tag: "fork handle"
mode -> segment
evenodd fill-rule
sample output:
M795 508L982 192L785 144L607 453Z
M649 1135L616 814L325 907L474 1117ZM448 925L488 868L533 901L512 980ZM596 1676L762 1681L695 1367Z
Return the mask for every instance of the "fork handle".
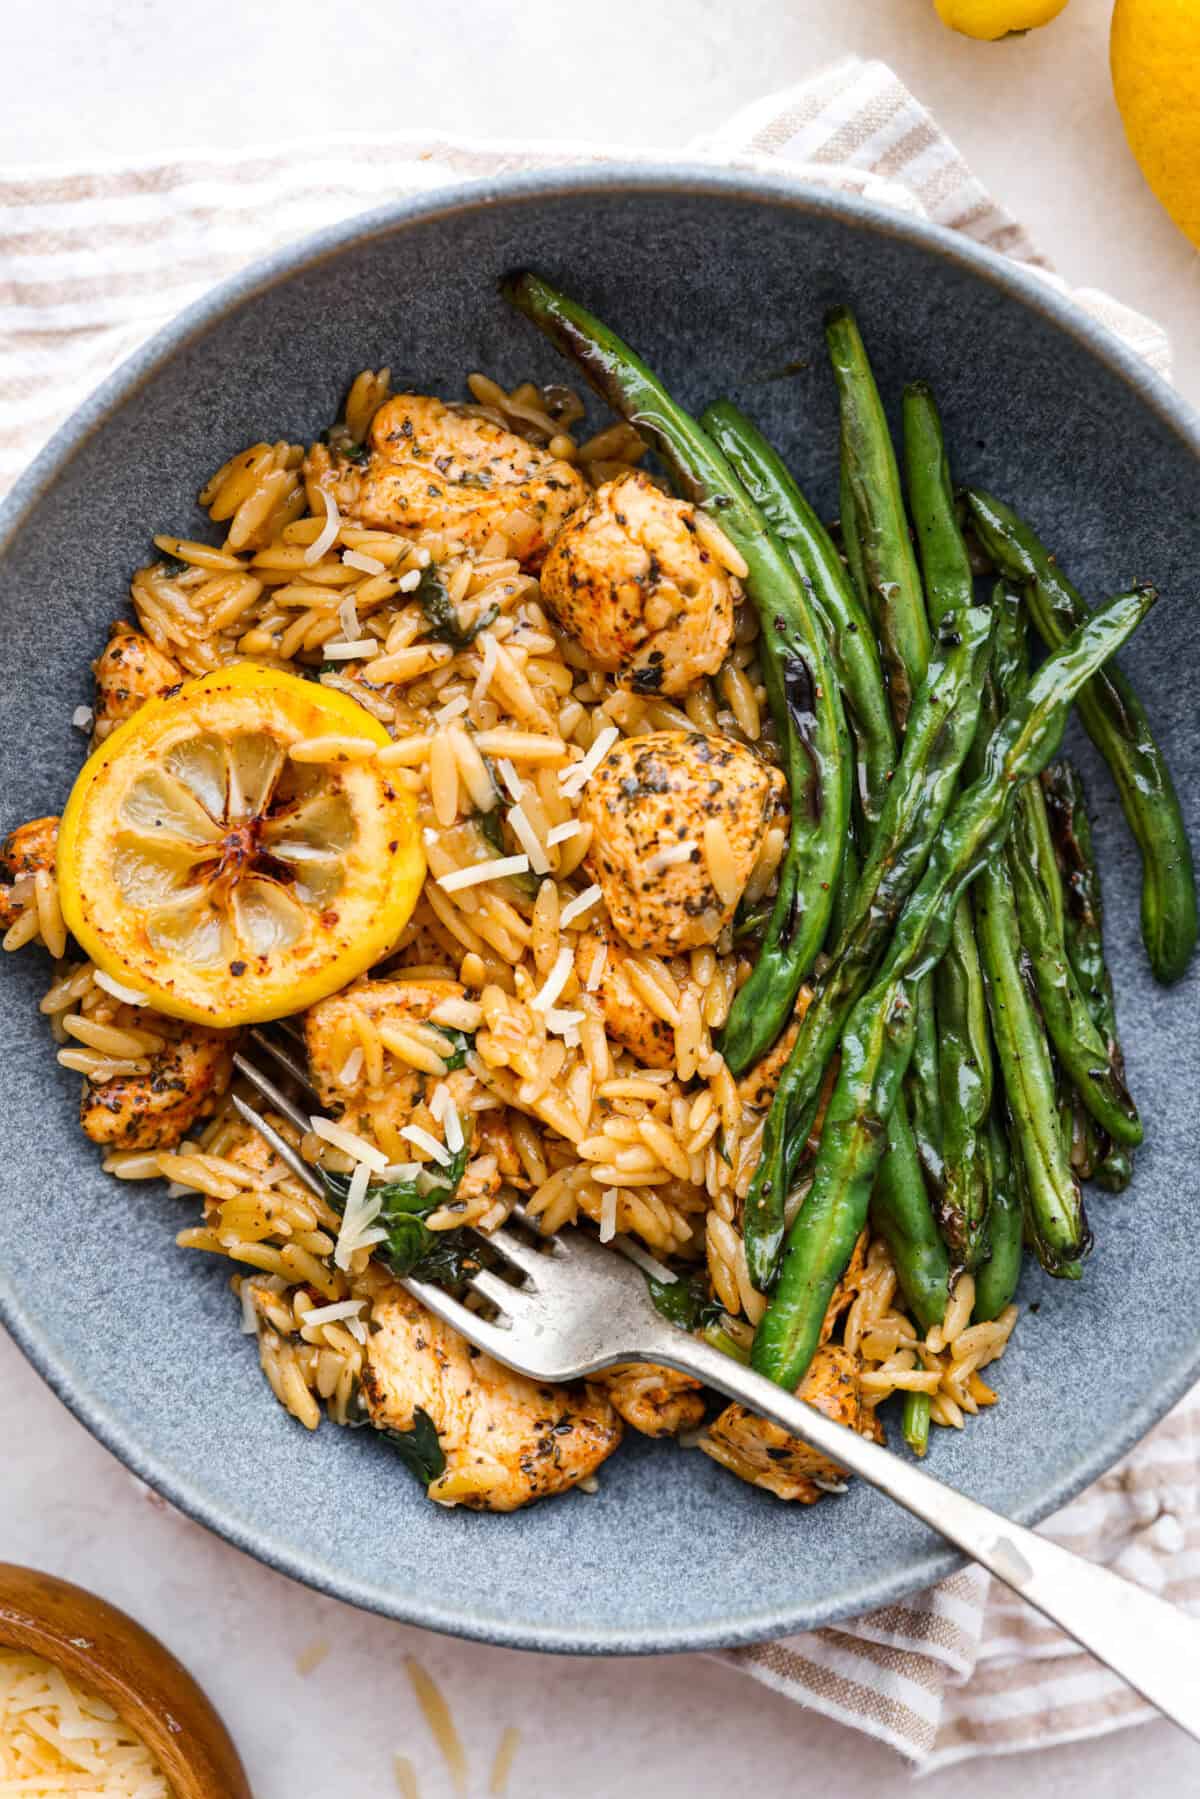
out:
M1200 1621L1100 1566L1020 1526L934 1478L916 1464L838 1424L793 1395L699 1339L670 1332L679 1341L656 1348L656 1358L698 1378L782 1427L894 1500L992 1573L1115 1672L1167 1717L1200 1741Z

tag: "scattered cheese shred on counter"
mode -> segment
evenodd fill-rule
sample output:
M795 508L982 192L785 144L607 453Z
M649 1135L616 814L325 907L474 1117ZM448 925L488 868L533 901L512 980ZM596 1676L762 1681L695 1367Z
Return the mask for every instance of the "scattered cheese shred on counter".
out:
M34 1654L0 1647L0 1796L21 1795L23 1799L53 1799L73 1792L94 1799L172 1799L171 1790L158 1762L141 1738L99 1696L51 1663Z

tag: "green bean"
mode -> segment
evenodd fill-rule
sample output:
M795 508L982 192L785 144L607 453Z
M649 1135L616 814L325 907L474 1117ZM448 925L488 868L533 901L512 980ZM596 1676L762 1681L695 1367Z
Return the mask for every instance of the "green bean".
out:
M1110 1058L1110 1045L1098 1028L1067 954L1062 927L1064 908L1061 878L1050 830L1041 781L1027 783L1016 796L1012 829L1007 852L1023 952L1035 986L1043 1023L1060 1063L1089 1114L1114 1142L1135 1147L1142 1139L1142 1125L1120 1069ZM996 664L1001 703L1010 708L1028 680L1028 645L1023 615L1012 598L1006 599L1012 630L997 632L1003 648ZM1079 1172L1079 1150L1085 1165L1091 1149L1086 1131L1071 1161ZM1074 1147L1077 1134L1073 1128L1067 1140Z
M981 1235L990 1207L992 1186L988 1136L992 1091L992 1060L986 998L971 901L965 893L955 909L948 947L934 976L942 1109L944 1180L937 1206L942 1231L957 1268L974 1268L980 1255Z
M1058 1064L1058 1111L1060 1127L1071 1167L1081 1184L1092 1180L1101 1161L1110 1151L1110 1140L1087 1111L1074 1084Z
M1044 1024L1063 1068L1072 1081L1084 1107L1114 1142L1134 1147L1142 1141L1143 1131L1137 1111L1089 1008L1069 960L1062 935L1056 933L1053 909L1048 897L1048 883L1060 881L1055 863L1048 870L1039 860L1040 844L1029 818L1041 801L1041 793L1030 786L1021 797L1026 803L1015 809L1009 856L1022 943L1035 984Z
M912 987L945 953L958 896L973 879L1003 865L1001 855L1017 784L1036 775L1057 749L1069 709L1080 687L1131 634L1156 598L1151 589L1117 597L1098 611L1036 672L1020 704L1000 723L989 744L983 773L957 800L899 917L888 952L872 985L855 1005L842 1035L840 1068L827 1113L810 1189L790 1228L777 1289L755 1335L751 1365L793 1391L805 1374L818 1342L827 1305L866 1216L869 1195L886 1141L886 1123L911 1056L914 1036Z
M864 345L855 320L847 308L836 308L826 316L825 333L839 396L843 492L850 492L867 593L883 652L897 725L904 730L930 651L930 632L902 499L900 477L884 411Z
M760 643L765 682L788 777L791 800L790 839L779 872L776 897L754 970L739 996L738 1018L727 1023L722 1050L733 1073L742 1074L771 1046L790 1015L797 992L825 938L846 840L851 788L851 762L844 717L821 626L804 585L789 558L715 446L630 348L590 313L529 272L502 281L503 294L575 363L612 407L654 441L686 497L711 510L748 565L748 589L762 623Z
M790 1228L776 1293L757 1329L752 1350L751 1366L794 1391L812 1361L831 1296L866 1222L869 1200L886 1144L886 1123L900 1097L915 1024L912 998L902 981L889 983L885 995L869 994L870 1006L860 1001L844 1039L840 1069L824 1120L813 1183Z
M731 403L723 400L705 410L700 423L726 457L740 481L790 555L822 618L858 753L858 797L864 819L871 826L877 825L898 756L881 664L871 621L824 525L808 503L783 462L755 426Z
M995 1319L1013 1299L1019 1279L1023 1252L1023 1220L1020 1188L1017 1183L1007 1133L996 1105L989 1122L989 1146L993 1180L992 1197L985 1232L985 1255L975 1273L975 1296L972 1318L974 1322L989 1322Z
M990 608L973 607L944 631L911 714L899 763L857 890L852 914L829 967L820 979L780 1078L764 1129L762 1152L744 1206L743 1230L751 1281L766 1292L775 1278L784 1229L784 1202L815 1117L823 1079L848 1011L869 981L891 927L924 864L932 842L952 800L958 772L975 731L992 623Z
M931 1394L919 1392L906 1393L902 1417L902 1435L912 1452L920 1458L926 1454L928 1446L931 1408Z
M1084 1253L1088 1242L1081 1195L1061 1132L1055 1096L1055 1078L1044 1028L1025 976L1016 904L1008 858L999 857L978 876L975 911L997 1053L1014 1123L1014 1136L1028 1178L1037 1251L1048 1272L1057 1273Z
M971 603L973 594L973 574L967 548L960 528L941 423L931 389L921 381L905 387L903 402L903 432L909 505L915 531L929 620L935 626L946 613Z
M842 936L853 910L854 898L861 875L861 859L853 824L848 832L843 854L842 867L834 896L825 948L831 954ZM730 1014L737 1005L737 996Z
M1095 1022L1107 1045L1107 1058L1118 1080L1125 1082L1124 1060L1118 1033L1114 988L1104 952L1102 895L1082 781L1074 765L1062 759L1049 765L1041 779L1054 851L1058 861L1065 898L1063 936L1068 956ZM1093 1172L1098 1184L1110 1191L1123 1191L1132 1177L1132 1155L1126 1147L1112 1143L1099 1159Z
M1073 1140L1060 1117L1054 1059L1034 994L1026 977L1028 945L1023 939L1012 876L1016 853L1011 832L1007 846L977 880L974 900L990 1015L1023 1183L1023 1213L1037 1253L1050 1273L1075 1262L1085 1230L1081 1196L1069 1148ZM1028 655L1024 621L1018 596L999 582L994 595L997 625L992 674L984 700L980 737L970 757L973 767L986 766L988 740L998 729L1001 718L1019 706L1028 688ZM1014 829L1029 789L1024 786L1013 797Z
M1168 765L1152 734L1144 709L1128 679L1116 668L1102 670L1078 698L1079 713L1087 732L1109 765L1127 821L1142 855L1143 881L1141 916L1143 938L1155 976L1164 983L1179 979L1190 961L1197 939L1197 899L1191 849ZM967 494L975 529L989 555L1009 579L1023 582L1037 629L1049 648L1054 649L1087 615L1087 606L1034 533L1010 508L986 493L973 489Z
M839 521L842 550L848 573L859 601L865 607L869 605L868 589L859 536L853 496L850 488L846 463L843 459L840 464L840 517Z
M956 910L950 945L934 976L941 1100L943 1178L938 1203L943 1232L958 1266L973 1267L980 1250L980 1236L991 1200L991 1172L988 1140L992 1093L992 1064L985 995L969 894L963 895ZM915 528L927 606L932 624L971 602L975 580L959 523L940 418L931 390L924 382L906 387L903 402L904 453L910 508Z
M940 1194L945 1182L945 1167L943 1151L944 1133L941 1093L937 1018L933 976L926 976L918 989L916 1035L906 1090L914 1138L923 1169L934 1192Z
M871 1194L869 1214L873 1230L886 1241L908 1309L925 1331L941 1323L945 1314L949 1289L949 1261L946 1248L933 1216L903 1094L887 1119L887 1142Z

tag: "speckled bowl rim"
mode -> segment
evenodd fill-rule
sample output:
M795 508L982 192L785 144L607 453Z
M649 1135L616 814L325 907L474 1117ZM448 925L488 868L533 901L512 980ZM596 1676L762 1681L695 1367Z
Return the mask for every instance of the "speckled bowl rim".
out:
M928 250L1018 301L1066 334L1125 384L1191 450L1200 470L1200 416L1138 354L1039 275L945 228L867 201L772 172L726 169L699 162L643 160L592 167L570 166L456 184L369 210L311 235L250 265L194 302L119 366L58 430L0 506L0 551L5 548L79 449L148 379L217 322L302 269L316 266L346 249L418 222L447 221L496 206L515 207L576 195L635 193L706 195L826 218ZM929 1540L929 1549L890 1576L856 1582L851 1571L835 1595L797 1609L783 1605L732 1612L703 1625L553 1629L526 1622L498 1623L348 1576L339 1567L249 1525L170 1469L114 1409L100 1402L59 1359L8 1279L0 1272L0 1318L34 1367L68 1408L125 1466L188 1516L277 1571L343 1601L403 1622L500 1646L557 1653L640 1654L711 1650L795 1634L891 1603L953 1572L965 1559ZM1153 1426L1200 1376L1200 1339L1126 1413L1123 1422L1013 1515L1023 1524L1035 1525L1108 1469Z

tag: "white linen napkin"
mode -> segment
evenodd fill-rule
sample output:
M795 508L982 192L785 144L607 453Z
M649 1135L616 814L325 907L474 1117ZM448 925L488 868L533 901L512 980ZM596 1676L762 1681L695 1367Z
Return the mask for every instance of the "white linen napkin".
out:
M644 154L570 144L477 142L411 134L339 136L267 148L55 167L0 168L0 494L83 395L161 324L218 280L275 247L397 195L506 171L584 162L652 160ZM838 1627L724 1654L730 1664L797 1700L893 1745L925 1770L980 1753L1005 1752L1100 1734L1154 1715L1137 1696L975 1567L920 1595ZM1032 268L1066 291L1026 233L989 195L930 116L884 64L851 58L745 109L688 154L742 167L782 163L816 181L932 218ZM1127 1459L1046 1525L1046 1533L1180 1603L1200 1606L1200 1393L1193 1393ZM1072 297L1168 375L1170 350L1159 326L1097 290L1080 289Z

